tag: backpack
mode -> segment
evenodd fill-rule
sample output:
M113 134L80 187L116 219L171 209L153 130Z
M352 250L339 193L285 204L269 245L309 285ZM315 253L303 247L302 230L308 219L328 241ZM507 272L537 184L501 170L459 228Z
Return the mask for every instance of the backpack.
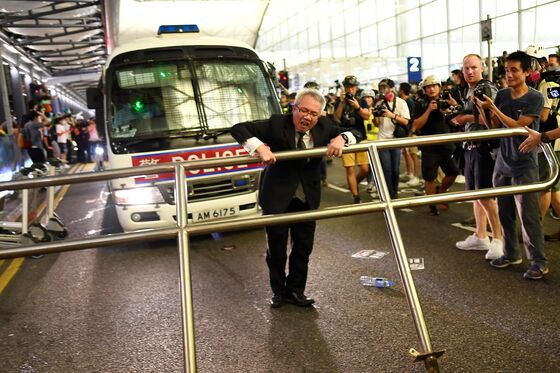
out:
M29 129L24 126L19 133L17 138L18 146L22 149L27 149L31 148L31 143L30 138Z

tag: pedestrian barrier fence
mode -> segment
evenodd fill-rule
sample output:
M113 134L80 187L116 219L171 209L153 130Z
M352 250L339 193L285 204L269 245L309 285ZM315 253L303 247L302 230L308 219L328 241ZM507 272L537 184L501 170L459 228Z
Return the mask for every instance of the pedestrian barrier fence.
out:
M189 236L209 233L241 230L267 226L379 212L383 211L406 297L420 344L419 352L412 347L409 351L417 361L423 362L427 372L440 372L437 359L444 351L433 351L429 335L407 259L395 213L396 209L472 200L546 190L554 186L559 174L559 162L549 144L541 145L551 170L550 178L541 182L517 186L509 186L469 191L450 192L442 194L409 197L390 200L377 150L384 149L467 141L478 141L510 136L528 135L525 129L497 129L484 131L403 138L357 144L345 148L343 152L368 151L380 200L375 202L338 206L310 211L187 224L187 199L185 171L210 167L238 165L259 162L257 157L243 156L128 168L69 175L45 177L35 180L22 180L0 183L0 190L14 190L107 180L119 177L146 175L167 172L175 172L175 194L177 223L176 227L115 234L90 238L44 243L0 250L0 259L11 258L101 247L148 240L177 238L180 264L180 284L185 372L196 372L196 355L189 252ZM326 147L303 150L298 150L275 153L277 161L324 156Z

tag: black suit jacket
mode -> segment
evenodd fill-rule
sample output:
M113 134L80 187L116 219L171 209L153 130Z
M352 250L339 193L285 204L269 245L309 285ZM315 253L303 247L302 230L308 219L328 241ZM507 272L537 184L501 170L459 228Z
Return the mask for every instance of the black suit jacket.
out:
M285 212L294 196L299 183L301 182L310 209L315 209L319 207L321 191L319 170L321 158L300 159L286 161L280 161L272 165L268 165L261 176L259 199L264 214L273 214ZM240 123L233 126L231 130L232 136L241 144L251 137L256 137L269 146L272 152L278 152L296 149L296 133L292 115L283 115L277 114L266 120ZM322 147L327 146L331 139L348 130L334 124L328 117L320 117L317 123L310 132L315 147ZM361 141L361 135L356 131L352 131L357 140Z

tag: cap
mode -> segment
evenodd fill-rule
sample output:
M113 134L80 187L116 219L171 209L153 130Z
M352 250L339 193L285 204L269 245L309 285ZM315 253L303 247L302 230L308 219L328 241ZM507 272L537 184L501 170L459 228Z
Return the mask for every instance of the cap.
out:
M358 86L359 84L359 82L355 76L351 75L344 77L343 83L342 81L343 86Z
M375 94L373 90L369 89L365 90L363 90L361 96L362 98L366 97L370 97L375 98Z
M434 75L430 75L424 79L423 83L423 87L427 87L428 86L437 84L441 86L441 83L439 79Z
M529 55L538 59L545 58L546 60L547 56L547 55L544 48L540 45L535 44L531 44L526 48L525 52Z

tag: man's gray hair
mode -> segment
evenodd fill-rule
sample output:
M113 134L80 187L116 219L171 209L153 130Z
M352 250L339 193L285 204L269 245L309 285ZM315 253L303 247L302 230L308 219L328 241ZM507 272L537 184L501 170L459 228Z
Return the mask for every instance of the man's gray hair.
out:
M323 95L318 90L310 88L305 88L298 91L295 100L295 104L298 105L300 104L303 97L306 96L310 96L315 100L321 104L321 111L323 110L326 104L326 101Z

